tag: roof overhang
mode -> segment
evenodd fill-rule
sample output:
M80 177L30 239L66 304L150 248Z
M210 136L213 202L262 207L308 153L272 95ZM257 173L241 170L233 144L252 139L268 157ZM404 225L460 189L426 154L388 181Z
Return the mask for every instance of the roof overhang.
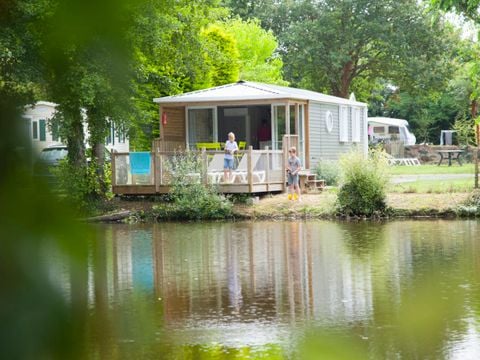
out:
M240 82L224 85L207 89L199 90L182 94L153 99L154 102L160 105L182 105L187 106L193 104L210 104L224 103L257 102L271 103L283 101L302 102L315 102L339 105L345 105L366 107L365 103L323 94L308 90L299 89L269 84L256 83L254 82L240 81Z
M259 103L266 103L285 102L289 101L296 102L305 102L309 101L306 99L295 97L286 97L283 94L274 96L270 95L255 96L249 97L243 96L227 97L229 96L221 97L190 97L188 99L166 97L164 98L157 98L153 99L154 102L160 104L176 104L207 103L250 103L254 102Z

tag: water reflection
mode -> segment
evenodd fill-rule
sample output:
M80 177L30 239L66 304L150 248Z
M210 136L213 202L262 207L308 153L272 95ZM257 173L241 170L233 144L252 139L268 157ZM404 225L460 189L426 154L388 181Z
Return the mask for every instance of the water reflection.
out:
M480 348L478 327L480 254L478 247L479 223L474 221L406 221L383 224L316 222L287 222L127 225L102 226L98 229L104 239L91 246L89 293L91 311L89 344L92 354L102 358L121 358L141 353L140 358L157 357L161 353L168 358L228 358L297 357L299 350L306 359L308 354L327 354L328 344L335 344L335 349L373 358L475 358Z

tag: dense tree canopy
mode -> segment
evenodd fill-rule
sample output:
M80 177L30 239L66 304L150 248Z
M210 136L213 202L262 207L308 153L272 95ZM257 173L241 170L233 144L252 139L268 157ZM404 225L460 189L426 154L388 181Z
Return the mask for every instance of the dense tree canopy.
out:
M480 6L480 0L431 0L432 5L437 8L447 10L453 10L468 17L477 22L480 22L480 14L479 10Z
M234 18L219 24L224 30L234 38L239 55L240 79L268 83L284 85L289 84L282 78L283 61L276 51L278 47L278 43L272 31L267 31L262 28L258 20L254 19L242 20L239 18Z
M432 26L432 20L414 0L392 1L364 0L354 1L338 1L328 0L321 2L306 2L302 4L304 8L304 17L292 23L287 32L280 37L284 42L284 58L287 65L287 79L297 84L319 90L328 91L338 96L345 97L349 95L353 83L362 79L372 82L381 77L390 81L404 89L415 90L441 85L448 69L448 62L452 49L450 38L443 24L438 22Z
M305 0L222 0L191 1L187 0L111 0L99 1L14 0L0 2L0 92L1 107L19 108L40 99L58 103L59 119L69 150L70 163L80 169L86 162L82 123L86 115L91 136L90 145L98 162L97 172L102 179L102 144L110 121L129 131L132 149L150 149L151 140L158 136L158 109L151 99L228 83L241 79L303 87L344 97L355 91L357 99L370 103L370 113L408 118L419 132L431 130L430 139L435 139L436 130L451 127L459 117L473 117L473 107L478 106L480 69L477 44L462 43L453 27L445 23L437 8L456 10L478 22L478 0L431 0L433 10L414 0L327 0L323 1Z

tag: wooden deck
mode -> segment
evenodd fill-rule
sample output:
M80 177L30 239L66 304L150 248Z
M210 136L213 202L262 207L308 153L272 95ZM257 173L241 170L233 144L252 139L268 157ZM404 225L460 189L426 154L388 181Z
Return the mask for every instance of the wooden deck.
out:
M202 183L217 186L219 193L248 193L252 194L285 191L285 169L284 152L280 150L253 150L250 146L248 150L238 152L235 158L236 165L232 173L232 177L227 183L223 177L223 161L224 153L220 151L198 151L189 153L195 160L199 166L190 176ZM175 167L185 154L185 152L175 151L162 151L157 146L150 154L150 172L146 174L136 174L132 172L129 153L112 153L112 185L113 193L119 195L144 195L165 194L170 191L172 175L175 171Z

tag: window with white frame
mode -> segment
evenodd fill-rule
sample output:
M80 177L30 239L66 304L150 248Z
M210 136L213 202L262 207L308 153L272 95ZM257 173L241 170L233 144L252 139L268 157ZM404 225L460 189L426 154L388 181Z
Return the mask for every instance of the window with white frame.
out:
M187 128L188 134L188 141L190 147L194 147L196 143L201 142L212 142L216 141L217 137L217 133L216 128L217 128L216 119L216 108L188 108Z
M360 116L360 108L353 108L352 111L352 142L360 142L361 127Z
M339 141L342 142L348 142L349 136L349 120L348 122L349 108L346 106L340 106L339 117Z

